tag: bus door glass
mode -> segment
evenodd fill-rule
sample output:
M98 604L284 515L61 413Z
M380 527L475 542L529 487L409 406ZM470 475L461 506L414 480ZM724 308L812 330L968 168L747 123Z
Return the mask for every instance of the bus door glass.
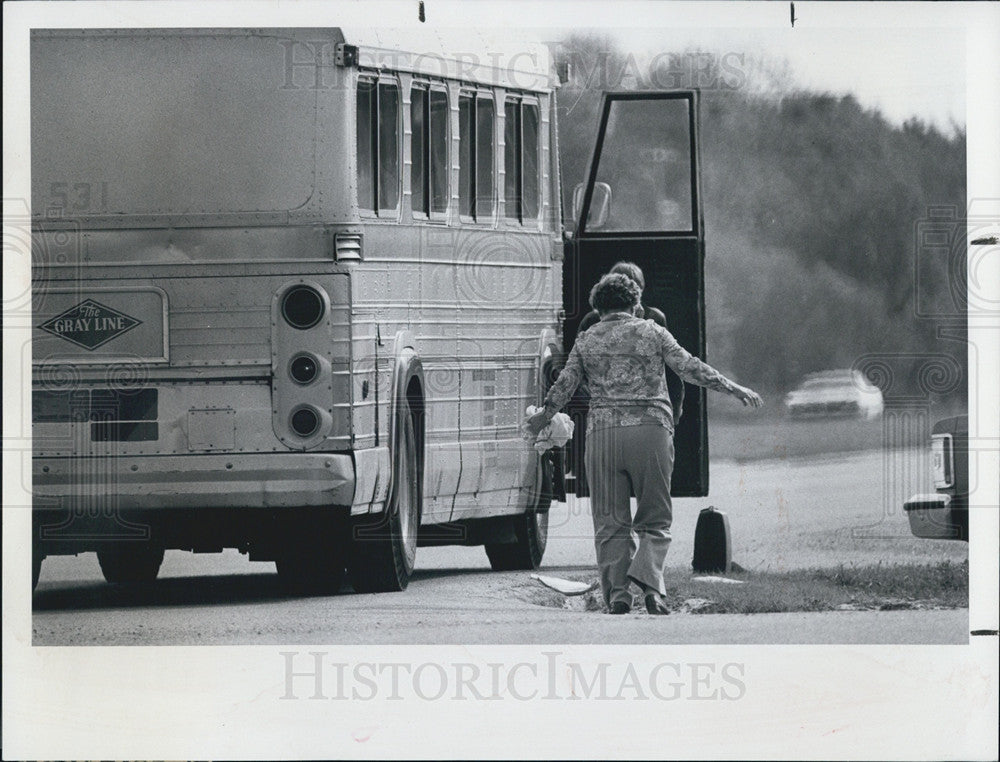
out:
M697 92L691 91L608 93L604 95L594 153L584 182L575 188L573 202L576 230L564 271L565 343L568 352L581 319L590 310L587 300L591 286L619 260L633 261L645 272L644 306L659 308L666 316L668 329L687 350L705 359L704 258L703 222L700 203L697 131ZM708 489L708 452L705 390L687 384L682 418L675 435L676 456L671 493L675 496L706 496Z

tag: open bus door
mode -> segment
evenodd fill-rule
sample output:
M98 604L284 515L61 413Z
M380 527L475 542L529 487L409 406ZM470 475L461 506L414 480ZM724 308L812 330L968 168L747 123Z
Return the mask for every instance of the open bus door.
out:
M698 137L698 92L690 91L605 93L603 99L595 148L584 183L575 189L573 202L576 231L567 245L563 287L565 308L564 347L571 350L581 318L589 311L589 290L617 261L628 260L642 268L645 276L644 306L659 308L665 315L668 328L684 348L705 361L704 228L700 197ZM675 458L671 494L678 497L708 495L708 449L705 389L687 384L682 418L675 434ZM579 462L571 464L580 475Z

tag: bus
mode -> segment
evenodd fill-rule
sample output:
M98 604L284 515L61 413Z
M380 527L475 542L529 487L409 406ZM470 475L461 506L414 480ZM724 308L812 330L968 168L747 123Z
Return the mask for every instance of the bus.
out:
M632 259L647 272L646 302L667 312L672 332L692 351L704 357L703 234L698 198L697 92L605 93L592 167L573 195L577 224L563 228L556 114L560 76L547 47L518 44L506 58L486 36L469 30L451 44L438 34L332 28L33 30L31 38L33 585L47 556L96 552L105 579L131 586L155 580L167 548L210 553L233 547L253 560L272 561L288 590L336 593L348 574L355 592L403 591L413 572L418 545L483 545L493 570L537 569L546 548L550 502L564 497L565 453L538 454L520 438L526 406L539 403L573 340L591 284L618 259ZM674 494L707 492L707 442L703 393L692 393L679 429Z

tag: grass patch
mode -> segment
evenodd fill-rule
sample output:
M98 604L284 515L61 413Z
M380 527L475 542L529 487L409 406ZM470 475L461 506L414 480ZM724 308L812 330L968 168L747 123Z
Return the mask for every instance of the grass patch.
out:
M929 565L918 564L845 566L808 569L782 573L742 571L727 576L743 584L700 581L684 570L668 570L666 577L667 601L672 611L702 614L717 613L772 613L805 611L899 610L968 608L968 562L945 562ZM603 611L599 591L575 598L565 597L532 582L515 591L515 597L539 605L579 611ZM588 582L596 580L594 573L576 573L569 578ZM635 595L633 609L643 610L641 595Z
M683 611L685 601L696 599L709 602L692 609L693 613L753 613L807 611L959 608L968 607L968 564L946 561L932 565L873 565L807 569L793 572L745 572L729 575L744 584L698 582L682 571L672 575L668 585L672 607Z
M841 566L834 570L821 569L811 570L810 574L817 580L879 596L908 596L916 593L948 601L961 601L961 605L968 605L968 561L960 563L945 561L936 564L920 565L891 565Z

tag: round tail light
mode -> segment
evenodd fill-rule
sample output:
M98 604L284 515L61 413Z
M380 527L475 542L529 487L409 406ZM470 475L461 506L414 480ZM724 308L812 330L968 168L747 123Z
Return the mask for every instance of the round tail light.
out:
M302 385L307 385L311 383L316 379L319 368L318 362L314 356L306 353L302 353L295 356L291 361L289 365L289 374L296 383Z
M296 409L292 412L290 419L290 425L295 434L301 437L306 438L314 434L319 427L320 421L319 417L316 411L310 407L304 406Z
M319 323L324 313L324 302L317 290L309 286L295 286L288 291L283 298L281 308L284 319L292 326L298 329L308 329Z

